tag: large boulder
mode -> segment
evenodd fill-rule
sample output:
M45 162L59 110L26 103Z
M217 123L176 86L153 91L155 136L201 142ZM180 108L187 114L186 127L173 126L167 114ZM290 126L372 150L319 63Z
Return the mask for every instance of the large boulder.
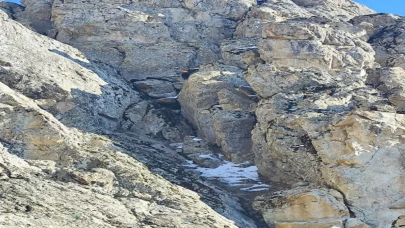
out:
M295 227L299 228L312 227L328 227L332 226L343 227L343 222L350 217L349 211L343 201L343 196L338 192L334 190L322 189L317 189L299 188L291 190L273 193L272 195L266 195L255 198L254 208L262 212L265 220L270 225L274 225L280 228Z
M251 138L251 131L255 123L255 118L251 113L255 107L255 102L249 96L250 89L246 90L247 84L243 77L241 70L235 67L223 66L208 66L200 69L200 72L193 74L185 83L179 97L179 101L182 107L182 113L193 125L198 131L199 135L210 143L220 146L225 155L233 161L239 163L247 161L252 161L253 157L251 150L252 143Z

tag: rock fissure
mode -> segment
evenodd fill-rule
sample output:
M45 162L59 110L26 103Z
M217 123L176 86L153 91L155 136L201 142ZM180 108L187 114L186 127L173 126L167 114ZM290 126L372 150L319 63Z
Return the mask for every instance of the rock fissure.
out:
M24 7L9 3L0 2L0 25L4 32L0 34L0 165L1 179L0 191L13 188L13 200L20 202L16 207L11 198L1 198L0 211L12 211L6 216L0 215L0 226L9 227L23 226L130 227L366 227L402 226L404 212L400 209L391 210L393 201L404 198L403 154L405 126L404 85L403 18L395 15L377 14L363 6L349 0L269 0L260 4L253 0L231 0L103 1L23 0ZM26 183L11 177L15 171L31 181ZM241 180L233 172L245 175ZM33 214L36 219L22 215Z

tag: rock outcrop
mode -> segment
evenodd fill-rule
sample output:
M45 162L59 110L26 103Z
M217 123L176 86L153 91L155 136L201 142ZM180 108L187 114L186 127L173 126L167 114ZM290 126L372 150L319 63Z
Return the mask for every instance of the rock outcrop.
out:
M1 107L0 130L1 134L0 167L0 189L1 193L0 222L1 227L140 227L166 227L170 226L183 227L255 227L254 223L243 214L243 210L227 193L204 182L195 174L184 168L188 161L158 141L154 141L141 134L114 131L120 126L120 122L131 104L140 102L139 94L126 83L113 68L88 61L81 52L74 48L30 31L0 11L0 26L3 30L0 34L0 99ZM200 194L199 195L178 185L187 186ZM236 217L232 221L222 216L218 212L230 218ZM105 136L93 134L102 132Z
M228 164L218 152L234 163L255 164L261 175L279 191L258 196L252 206L262 214L266 225L280 227L400 227L404 225L405 203L405 141L405 85L404 18L396 15L380 14L350 0L269 0L258 6L254 0L160 1L70 0L23 0L22 5L0 2L0 43L0 226L112 227L263 227L258 220L256 225L229 193L201 179L196 171L186 168L193 162L206 169Z
M252 133L255 162L262 174L274 181L293 185L303 181L329 186L343 193L345 203L354 215L377 227L383 227L389 224L403 212L390 206L394 202L404 197L403 187L402 140L398 137L402 128L402 95L400 59L400 50L401 42L395 42L390 34L401 27L401 19L389 15L384 17L388 22L385 28L378 19L373 20L373 16L359 16L351 20L333 17L322 11L312 10L323 6L306 1L297 2L281 1L270 1L261 7L248 13L245 24L243 21L237 29L237 36L262 38L256 43L262 63L250 65L245 77L252 88L261 98L256 110L257 123ZM279 218L292 218L288 222L296 222L298 227L327 227L318 223L326 218L316 218L306 219L299 217L300 213L309 213L315 210L302 208L299 212L282 211ZM257 209L262 211L269 224L277 223L276 208L271 202L257 205ZM382 167L389 166L398 171L380 171ZM343 227L346 217L341 217L339 222ZM398 68L379 68L379 65ZM278 227L288 227L292 224L283 224ZM284 11L283 18L277 14ZM318 225L310 225L313 221Z
M182 113L198 130L199 135L211 143L221 147L225 155L233 161L240 163L253 160L253 155L251 152L252 141L251 140L251 132L255 123L255 119L252 113L256 106L256 102L249 97L253 93L244 78L241 70L235 67L221 66L207 66L201 68L199 72L192 75L185 83L179 97L179 101L182 107Z
M268 224L272 224L279 228L288 227L328 227L333 226L342 227L346 219L350 217L349 212L343 201L343 196L338 192L334 190L320 189L315 189L299 188L276 194L268 195L257 197L253 206L262 211L265 220Z

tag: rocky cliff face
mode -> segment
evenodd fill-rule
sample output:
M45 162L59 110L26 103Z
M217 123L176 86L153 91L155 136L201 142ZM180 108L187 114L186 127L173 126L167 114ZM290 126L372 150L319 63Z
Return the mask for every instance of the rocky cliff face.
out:
M376 14L368 8L349 0L269 0L259 6L252 0L166 1L24 0L22 6L0 2L0 45L1 135L0 170L1 206L0 223L2 227L30 226L87 227L278 227L401 227L405 213L405 146L403 137L405 129L405 66L403 41L405 21L402 17L386 14ZM260 195L251 204L262 215L266 225L252 219L248 205L244 210L232 193L201 179L196 171L188 168L192 160L201 167L216 168L229 163L221 160L218 150L230 161L246 166L255 164L263 178L273 185L273 192ZM201 138L189 137L195 133Z

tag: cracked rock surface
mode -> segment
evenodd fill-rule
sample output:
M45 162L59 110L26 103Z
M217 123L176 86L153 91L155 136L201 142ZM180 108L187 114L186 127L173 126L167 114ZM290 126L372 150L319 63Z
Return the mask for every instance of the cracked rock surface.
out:
M403 227L405 211L405 104L404 17L388 14L377 14L366 7L349 0L268 0L259 7L254 0L153 0L149 1L83 0L23 0L22 5L0 2L0 219L0 227L278 227L282 228L331 227ZM238 203L241 192L229 192L201 178L196 170L186 168L194 161L197 166L214 169L228 163L219 152L236 166L253 165L272 188L270 193L251 193ZM252 207L263 216L254 215Z

